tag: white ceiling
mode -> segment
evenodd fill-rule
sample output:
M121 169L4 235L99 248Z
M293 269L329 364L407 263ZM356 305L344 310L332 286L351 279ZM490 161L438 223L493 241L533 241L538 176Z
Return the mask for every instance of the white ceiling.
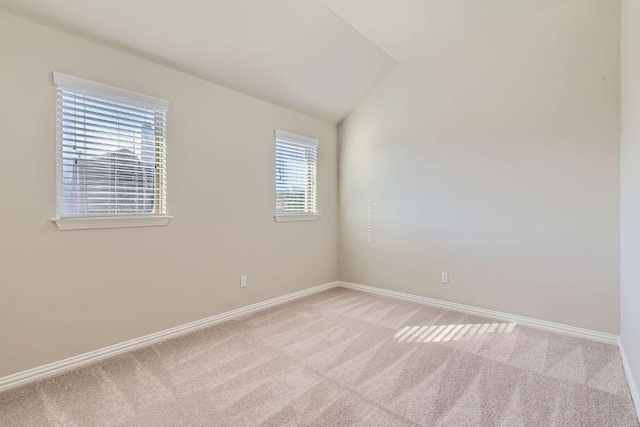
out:
M458 38L498 25L516 20L545 8L557 6L564 0L323 0L333 11L399 62L407 61L428 53Z
M158 62L213 82L285 107L334 122L343 119L380 79L388 73L396 64L426 54L455 40L497 25L513 21L565 0L181 0L0 0L0 9L41 22Z
M397 62L329 9L319 0L16 0L0 0L1 9L119 48L219 84L285 107L334 122L341 120L359 101Z

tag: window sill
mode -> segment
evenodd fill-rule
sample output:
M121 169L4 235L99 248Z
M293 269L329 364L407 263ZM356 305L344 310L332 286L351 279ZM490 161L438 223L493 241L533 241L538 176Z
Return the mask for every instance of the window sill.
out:
M282 222L303 221L314 221L319 219L320 215L318 214L300 214L296 215L274 215L275 222Z
M132 216L130 217L107 217L85 218L53 218L52 221L55 222L59 229L63 231L68 230L96 229L115 228L145 227L156 226L167 226L172 216Z

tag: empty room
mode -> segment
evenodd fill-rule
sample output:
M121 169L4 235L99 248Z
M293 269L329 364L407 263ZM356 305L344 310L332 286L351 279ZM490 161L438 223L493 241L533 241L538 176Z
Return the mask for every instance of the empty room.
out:
M0 427L217 426L640 427L640 0L0 0L0 220Z

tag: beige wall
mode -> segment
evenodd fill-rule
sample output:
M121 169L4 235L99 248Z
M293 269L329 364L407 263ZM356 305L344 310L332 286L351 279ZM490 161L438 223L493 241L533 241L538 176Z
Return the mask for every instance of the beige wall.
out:
M0 377L225 311L337 279L337 221L336 126L267 103L169 69L0 12L0 126L2 130L0 164L1 237L0 252ZM168 211L174 218L168 227L60 232L48 219L55 215L55 88L50 78L55 70L170 100L168 123ZM319 139L319 207L323 216L318 222L274 223L274 203L274 127ZM248 275L248 288L240 289L238 278Z
M622 0L622 46L621 145L621 339L637 384L640 385L640 0ZM640 401L636 404L640 408Z
M443 49L396 67L340 126L340 279L612 333L619 333L619 37L620 5L618 1L583 0L557 2L557 7L458 40ZM440 271L450 272L450 284L440 284ZM370 242L368 238L368 205L371 201Z

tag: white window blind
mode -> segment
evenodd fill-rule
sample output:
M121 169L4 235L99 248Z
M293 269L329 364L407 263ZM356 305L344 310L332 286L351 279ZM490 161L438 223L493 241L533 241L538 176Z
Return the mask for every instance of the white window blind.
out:
M166 214L166 116L169 105L166 101L60 73L53 72L57 91L57 218L82 218L148 216L161 216Z
M318 141L314 139L281 131L275 131L275 138L276 142L275 177L276 201L276 216L295 215L317 215L317 153Z

